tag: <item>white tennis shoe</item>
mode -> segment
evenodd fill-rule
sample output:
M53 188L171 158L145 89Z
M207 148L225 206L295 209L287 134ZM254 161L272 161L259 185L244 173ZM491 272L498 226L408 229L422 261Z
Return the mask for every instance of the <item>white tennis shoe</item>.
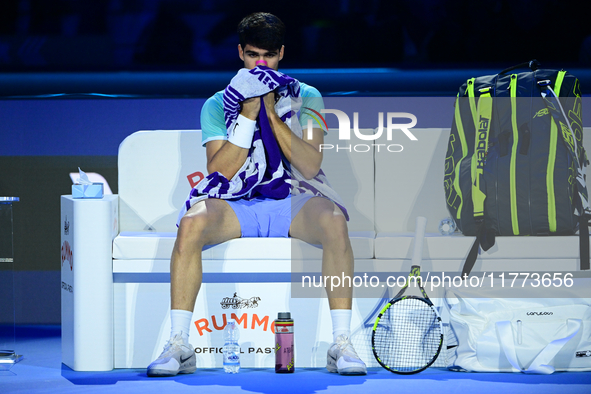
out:
M180 373L186 374L195 372L196 368L196 356L194 350L191 345L184 341L179 333L167 342L161 355L148 366L147 373L148 377L161 377L174 376Z
M331 345L327 353L327 365L326 367L329 372L337 372L342 375L363 375L367 374L367 367L357 354L349 338L345 335L340 335L336 338L336 342Z

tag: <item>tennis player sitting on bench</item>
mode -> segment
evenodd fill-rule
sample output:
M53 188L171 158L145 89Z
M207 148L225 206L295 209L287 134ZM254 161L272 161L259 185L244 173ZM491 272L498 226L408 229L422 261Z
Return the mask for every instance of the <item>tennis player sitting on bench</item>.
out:
M323 140L326 130L314 128L312 133L302 132L301 123L306 128L305 114L291 122L290 113L278 114L281 100L302 97L301 106L319 111L323 106L320 94L315 88L292 79L276 71L284 54L284 24L276 16L265 13L256 13L243 18L238 27L239 39L238 53L245 66L230 83L230 87L237 78L248 78L252 71L263 71L273 79L268 92L236 102L236 113L232 114L232 100L239 100L240 93L258 89L257 80L251 86L226 90L227 101L222 90L207 100L201 112L202 142L206 147L208 175L192 192L181 214L178 233L171 259L171 337L162 354L148 368L148 376L173 376L179 373L192 373L197 369L194 349L187 341L195 303L202 281L202 250L204 246L217 244L240 237L293 237L309 243L323 245L322 276L353 276L354 259L348 233L346 212L335 192L321 193L325 179L320 169L322 157L319 147ZM352 301L351 286L327 291L332 320L334 341L327 353L327 370L345 375L366 374L366 367L355 351L349 339ZM297 172L302 181L298 183L286 178L280 186L265 187L269 180L265 178L247 194L235 199L224 185L236 188L235 181L242 187L245 178L257 175L249 172L247 162L257 161L253 152L263 147L270 162L273 158L268 147L269 134L280 155L279 164L284 166L289 179ZM263 119L258 123L259 116L268 118L267 139L258 135L264 135ZM280 174L282 170L267 168L267 173ZM277 189L285 190L283 197L277 198ZM305 190L307 185L317 185L312 192ZM254 68L263 60L267 67Z

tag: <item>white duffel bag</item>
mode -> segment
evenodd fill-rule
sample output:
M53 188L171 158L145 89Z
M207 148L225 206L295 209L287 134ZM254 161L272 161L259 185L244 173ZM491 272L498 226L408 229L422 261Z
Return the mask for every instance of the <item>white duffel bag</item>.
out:
M448 291L447 295L452 333L456 335L457 347L451 349L448 358L448 368L455 371L482 372L516 372L550 374L556 371L591 371L591 298L471 298L463 296L456 291Z

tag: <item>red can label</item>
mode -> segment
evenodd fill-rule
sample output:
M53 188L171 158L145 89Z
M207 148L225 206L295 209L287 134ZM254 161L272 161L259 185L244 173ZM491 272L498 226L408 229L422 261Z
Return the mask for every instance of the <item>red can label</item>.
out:
M281 334L285 334L294 333L294 326L293 322L281 322L275 321L275 332Z

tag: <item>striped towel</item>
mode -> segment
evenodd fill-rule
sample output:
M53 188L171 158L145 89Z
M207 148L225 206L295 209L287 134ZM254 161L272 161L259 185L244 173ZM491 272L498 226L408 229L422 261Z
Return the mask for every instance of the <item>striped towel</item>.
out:
M339 206L348 220L348 215L338 194L331 188L325 175L321 169L315 178L307 180L284 157L270 127L262 97L261 98L261 107L251 147L247 159L231 180L228 179L218 172L211 173L197 184L191 191L179 214L177 225L186 212L196 203L207 198L232 199L243 198L249 200L260 196L275 199L283 199L290 195L307 194L326 197ZM274 90L278 98L275 108L277 114L296 136L302 138L302 129L296 116L302 104L299 81L273 69L260 66L250 70L241 69L225 90L223 95L225 124L229 134L233 129L240 112L240 103L249 98L262 96Z

